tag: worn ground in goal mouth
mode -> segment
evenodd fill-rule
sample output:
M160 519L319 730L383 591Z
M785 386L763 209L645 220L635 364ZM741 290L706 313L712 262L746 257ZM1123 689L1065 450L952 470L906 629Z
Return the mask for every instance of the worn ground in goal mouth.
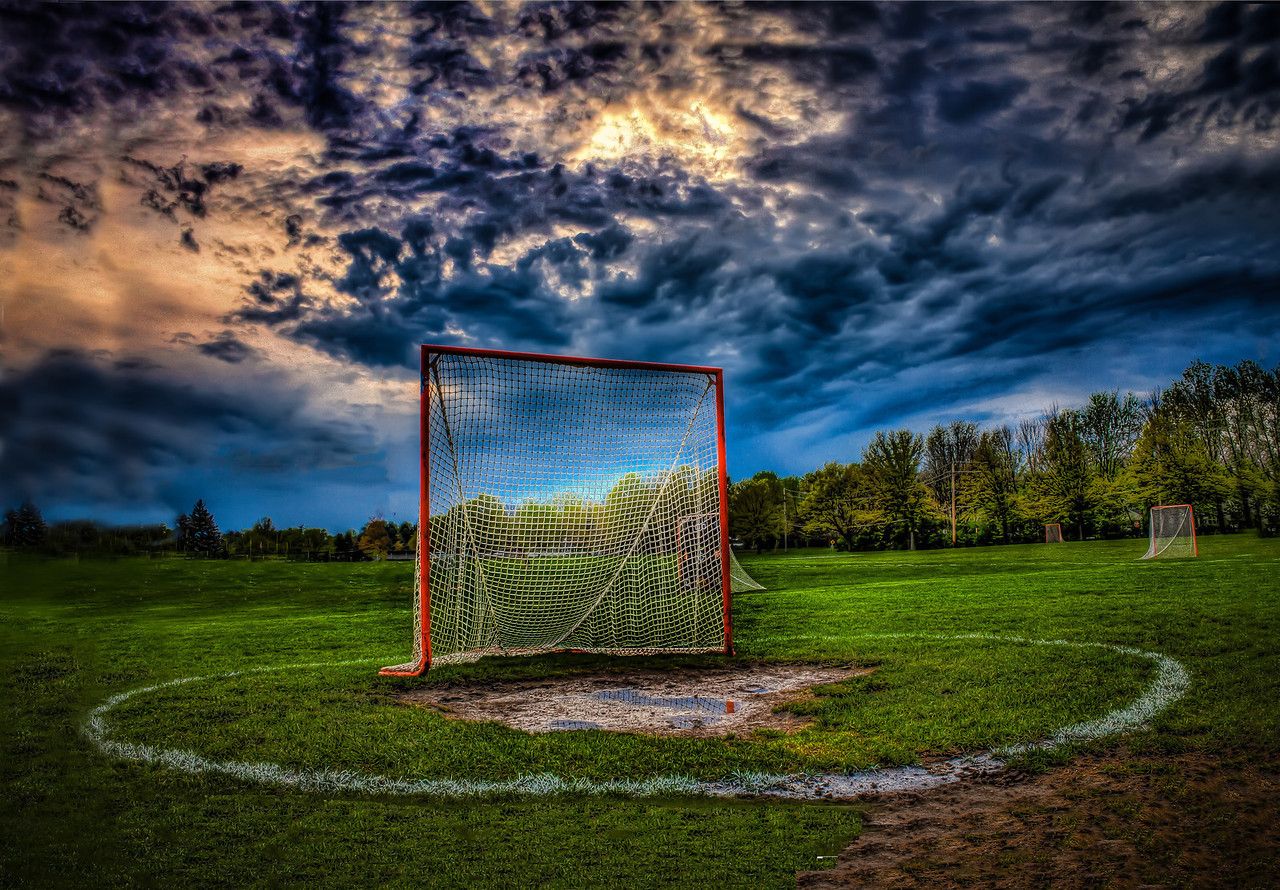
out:
M875 668L769 664L733 667L685 667L673 670L648 670L625 673L606 672L545 679L453 681L403 693L398 698L408 704L433 708L452 718L475 721L496 721L527 732L598 730L686 737L722 736L764 729L792 733L811 723L812 719L780 707L814 697L813 687L869 674Z

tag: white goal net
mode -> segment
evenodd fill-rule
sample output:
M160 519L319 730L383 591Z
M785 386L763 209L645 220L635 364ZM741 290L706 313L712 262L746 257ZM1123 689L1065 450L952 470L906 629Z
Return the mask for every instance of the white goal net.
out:
M480 657L568 650L616 654L731 651L729 550L726 536L722 380L720 369L528 355L446 347L424 347L422 382L422 485L413 660L382 673L419 674L431 665Z
M748 591L758 591L765 590L764 586L757 582L745 569L739 562L731 549L730 554L730 569L731 589L733 593Z
M677 563L683 584L721 584L720 553L711 543L718 540L721 519L718 514L702 514L681 517L677 526ZM730 546L729 551L729 572L732 592L758 591L765 589L741 566Z
M1150 532L1149 547L1143 559L1186 557L1194 557L1198 555L1193 508L1189 505L1154 506L1150 512Z

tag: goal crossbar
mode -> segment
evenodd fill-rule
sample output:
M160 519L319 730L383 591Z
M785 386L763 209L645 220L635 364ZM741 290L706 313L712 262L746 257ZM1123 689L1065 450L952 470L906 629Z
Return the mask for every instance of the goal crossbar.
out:
M563 651L629 654L732 651L732 557L729 538L722 368L431 345L421 347L419 529L414 601L414 652L411 661L382 669L384 675L409 676L424 674L431 665L481 657ZM682 517L699 516L697 540L682 534ZM703 577L689 584L689 566L696 566Z

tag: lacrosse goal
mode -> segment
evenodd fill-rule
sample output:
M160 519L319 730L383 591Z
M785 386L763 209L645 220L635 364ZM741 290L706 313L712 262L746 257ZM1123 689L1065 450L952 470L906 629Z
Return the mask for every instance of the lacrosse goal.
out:
M541 355L455 347L421 347L421 478L412 660L381 670L384 675L419 675L435 664L472 660L487 655L521 655L566 650L625 655L670 652L732 652L730 547L728 538L722 371L718 368Z
M1064 541L1061 524L1057 523L1051 523L1044 526L1045 532L1045 543L1063 543Z
M1150 513L1150 530L1149 547L1143 559L1189 557L1198 556L1198 551L1193 506L1184 504L1152 507Z

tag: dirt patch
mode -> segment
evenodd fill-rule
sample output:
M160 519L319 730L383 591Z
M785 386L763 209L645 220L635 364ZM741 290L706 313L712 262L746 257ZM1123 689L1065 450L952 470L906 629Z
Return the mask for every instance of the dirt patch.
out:
M415 705L432 707L460 720L495 721L532 733L594 729L660 735L706 737L748 732L764 728L789 732L802 728L809 720L777 707L813 696L811 687L869 673L871 668L800 665L765 665L737 669L709 668L703 670L639 671L624 674L602 674L504 682L446 683L402 694L400 700Z
M1008 887L1273 886L1280 869L1280 770L1243 759L1225 760L1197 754L1169 757L1114 755L1084 758L1066 767L1030 778L1008 772L923 793L893 795L867 807L863 835L841 854L835 869L799 874L800 887Z

